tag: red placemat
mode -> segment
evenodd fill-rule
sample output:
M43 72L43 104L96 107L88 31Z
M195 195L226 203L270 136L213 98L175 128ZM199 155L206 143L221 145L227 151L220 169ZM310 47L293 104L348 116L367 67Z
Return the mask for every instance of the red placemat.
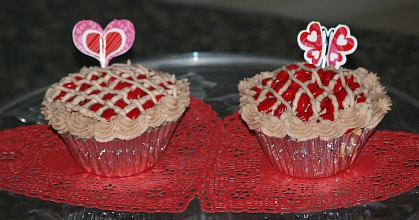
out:
M199 191L206 173L213 169L217 149L214 148L221 137L222 123L213 110L201 101L191 98L191 106L182 119L161 161L151 169L139 175L123 178L109 178L97 176L87 173L76 164L62 141L54 132L45 125L38 125L24 126L0 132L0 189L26 195L31 197L90 208L97 208L105 210L140 212L179 212L184 211L189 203Z
M267 212L271 213L302 212L315 211L345 207L381 200L394 196L411 189L419 184L419 134L410 134L403 132L376 131L367 143L362 152L351 168L347 170L328 178L310 179L293 178L280 173L271 166L260 147L257 139L247 128L237 113L225 118L224 145L217 159L215 170L209 178L200 196L202 209L207 212Z

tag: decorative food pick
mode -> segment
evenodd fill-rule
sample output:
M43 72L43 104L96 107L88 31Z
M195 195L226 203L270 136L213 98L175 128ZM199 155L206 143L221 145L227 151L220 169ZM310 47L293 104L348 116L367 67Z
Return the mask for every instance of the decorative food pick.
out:
M238 86L240 94L240 108L239 113L250 129L254 131L266 156L273 166L281 172L294 177L305 178L314 178L327 177L343 171L351 166L361 151L365 142L391 108L391 101L376 74L363 68L354 69L338 68L346 62L346 55L351 53L357 48L357 41L350 33L348 26L340 25L328 30L317 22L311 22L306 29L300 32L298 36L299 46L305 51L304 56L308 62L298 62L286 65L272 71L265 71L240 81Z
M75 45L82 53L95 58L100 61L101 67L106 67L111 59L128 51L133 44L135 36L135 32L133 24L128 20L114 20L108 24L104 31L98 23L90 20L84 20L79 22L74 26L72 36L73 34L73 41Z
M163 155L166 148L184 113L189 106L190 102L189 84L187 79L178 80L172 74L147 68L140 64L122 63L108 64L112 58L125 52L132 46L135 36L134 25L129 20L115 20L108 24L104 30L94 21L85 20L77 23L73 30L73 40L76 47L82 52L99 60L101 66L82 67L79 72L69 74L47 89L42 104L42 113L49 124L62 138L77 163L88 172L96 175L110 177L122 177L140 174L155 165Z
M350 34L350 30L348 26L340 24L334 28L328 29L317 22L313 22L308 23L307 29L300 32L297 39L300 48L305 51L304 56L306 61L315 65L323 67L329 66L333 66L337 69L345 63L346 63L346 55L353 53L357 47L357 41L355 37Z

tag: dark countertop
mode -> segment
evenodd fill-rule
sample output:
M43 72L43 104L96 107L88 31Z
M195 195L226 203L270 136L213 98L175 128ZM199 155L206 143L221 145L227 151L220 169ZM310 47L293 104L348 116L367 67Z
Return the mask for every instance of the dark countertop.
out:
M303 21L270 15L252 14L148 1L87 1L75 0L66 2L58 1L51 2L37 0L27 2L24 7L15 1L1 1L0 6L1 29L0 40L0 67L0 102L33 88L58 79L70 72L76 72L83 66L99 65L99 62L79 52L73 44L71 33L73 26L80 20L91 19L105 27L112 19L130 19L136 27L136 39L132 49L127 53L112 60L126 63L126 59L196 51L209 51L242 53L273 56L298 60L303 60L303 51L299 49L296 40L297 33L306 27L308 21ZM419 99L419 37L402 35L395 33L385 33L351 28L351 33L357 37L359 44L357 51L348 57L346 67L351 68L361 66L378 73L384 83L398 88ZM338 24L322 24L329 28Z

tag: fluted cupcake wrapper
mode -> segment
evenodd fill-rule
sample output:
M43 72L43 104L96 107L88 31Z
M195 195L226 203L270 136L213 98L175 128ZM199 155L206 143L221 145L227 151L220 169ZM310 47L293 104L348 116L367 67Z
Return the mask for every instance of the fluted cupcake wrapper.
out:
M271 137L256 131L256 135L266 156L272 165L282 173L290 176L304 178L318 178L331 176L344 170L351 166L360 153L365 143L375 129L365 129L358 129L328 141L320 140L319 138L303 141L294 141L286 137L280 138Z
M107 142L100 142L90 139L75 138L70 135L61 135L75 161L88 172L101 176L114 177L119 177L130 176L141 173L155 165L162 156L170 139L172 136L180 120L167 123L144 133L136 138L129 140L122 140L118 139Z

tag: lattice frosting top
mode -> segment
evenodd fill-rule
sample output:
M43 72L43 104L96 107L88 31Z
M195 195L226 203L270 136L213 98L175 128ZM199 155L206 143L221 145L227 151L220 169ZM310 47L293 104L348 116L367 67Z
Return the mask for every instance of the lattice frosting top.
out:
M333 139L356 128L375 128L392 106L384 88L380 83L377 75L361 68L355 70L339 69L332 67L320 68L308 63L295 63L270 72L263 72L249 79L245 79L239 83L240 99L240 115L247 123L250 129L261 131L269 136L276 137L288 136L296 140L306 140L319 137L323 140Z
M70 74L58 83L54 84L47 90L43 102L44 107L42 111L51 126L61 134L66 133L82 138L92 138L101 142L109 141L116 138L125 140L134 138L151 128L158 127L163 123L177 120L189 105L189 89L187 80L176 80L174 76L167 73L153 71L140 65L133 65L129 64L116 64L104 68L98 67L82 68L79 73Z

